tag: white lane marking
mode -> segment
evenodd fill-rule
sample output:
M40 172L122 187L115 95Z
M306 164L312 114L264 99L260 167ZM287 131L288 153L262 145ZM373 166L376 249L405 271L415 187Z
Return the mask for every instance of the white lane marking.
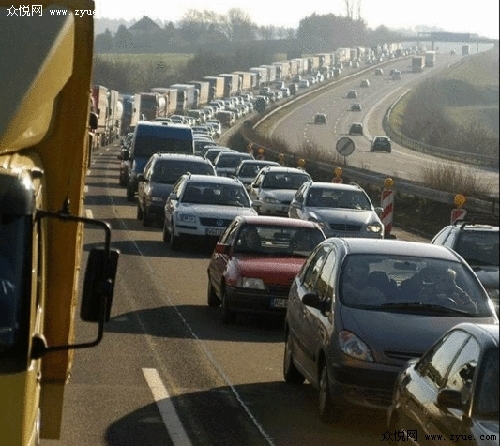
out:
M269 446L275 446L273 441L253 414L230 379L225 373L222 365L218 363L203 340L198 337L188 322L184 317L179 309L174 303L171 297L168 294L164 296L166 300L195 340L203 351L206 357L212 364L226 384L242 408L247 414L251 421L261 434ZM157 276L151 265L135 240L129 239L149 269L158 285L160 286ZM150 345L150 351L157 357L158 363L163 359L157 356L156 350L151 344L149 338L145 338ZM120 218L120 222L122 226L129 234L133 229L129 227L124 219ZM138 321L142 328L144 333L147 331L145 326L141 317L137 316ZM114 195L110 195L112 206L115 207ZM134 309L135 303L131 299L130 306Z
M162 382L157 369L151 368L143 368L142 370L146 381L153 395L154 400L157 405L161 417L174 444L175 445L190 446L191 444L189 437L177 415L176 411L167 390Z
M93 217L93 215L92 210L88 209L85 209L85 214L86 218L92 219Z
M84 193L87 194L88 192L88 187L86 184L84 187Z

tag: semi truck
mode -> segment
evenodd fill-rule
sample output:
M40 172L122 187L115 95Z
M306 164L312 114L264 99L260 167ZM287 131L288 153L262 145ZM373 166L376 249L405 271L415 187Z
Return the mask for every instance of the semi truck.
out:
M202 79L209 82L210 86L209 98L209 102L215 99L222 99L224 96L224 78L219 76L206 76Z
M102 338L106 321L110 318L114 284L119 252L111 248L111 227L107 222L84 216L84 188L89 152L89 130L98 128L95 116L90 112L92 82L93 15L76 16L78 10L95 10L94 2L87 0L40 0L38 14L9 17L9 10L22 10L24 2L17 0L0 0L0 50L3 60L9 60L0 70L4 109L0 115L0 434L2 446L36 446L43 439L59 439L65 391L76 350L98 346ZM74 327L78 319L95 324L94 337L79 343ZM84 227L90 227L102 237L87 253L83 251ZM51 15L49 9L56 7L59 13Z
M423 71L425 65L425 61L423 56L416 56L412 58L412 72L414 73L418 73Z
M425 66L426 68L434 66L436 61L436 52L434 51L426 51L425 54Z

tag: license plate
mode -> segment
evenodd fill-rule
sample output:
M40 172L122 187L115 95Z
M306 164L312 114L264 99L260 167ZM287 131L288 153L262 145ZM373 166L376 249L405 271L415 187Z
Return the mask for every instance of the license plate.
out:
M280 299L276 298L271 300L271 306L274 308L286 308L287 306L287 300L285 299Z
M206 235L209 236L220 236L224 233L225 229L226 228L206 228Z

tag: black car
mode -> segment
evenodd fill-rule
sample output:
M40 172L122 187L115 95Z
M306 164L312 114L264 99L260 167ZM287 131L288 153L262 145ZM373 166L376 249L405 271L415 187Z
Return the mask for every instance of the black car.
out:
M354 122L350 127L349 131L349 135L363 135L363 124L358 122Z
M359 103L355 103L351 105L351 111L361 111L362 109L362 105Z
M321 113L317 113L314 117L314 123L317 124L326 124L327 119L325 114Z
M138 174L138 190L137 219L143 220L143 226L150 226L155 220L161 223L163 219L165 203L172 190L174 183L185 173L209 175L215 176L216 172L210 161L195 155L189 155L165 153L159 153L153 155L149 160L144 169L144 173Z
M497 314L499 314L499 227L486 224L474 224L472 220L465 221L460 219L454 224L446 226L433 237L430 243L446 246L454 250L465 259L475 272L488 293L494 304Z
M392 149L391 146L391 141L389 137L385 136L375 136L372 141L371 144L371 150L372 152L377 151L384 151L390 153Z
M394 389L392 402L388 410L388 429L385 436L394 440L406 441L413 445L448 444L471 445L499 445L499 325L463 323L454 327L445 334L418 360L410 361L405 369L398 376Z

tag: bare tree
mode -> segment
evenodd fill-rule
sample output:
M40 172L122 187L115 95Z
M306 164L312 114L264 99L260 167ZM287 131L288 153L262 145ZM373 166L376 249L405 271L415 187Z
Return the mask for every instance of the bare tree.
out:
M353 19L353 5L351 1L352 0L344 0L346 8L346 17L349 18Z

